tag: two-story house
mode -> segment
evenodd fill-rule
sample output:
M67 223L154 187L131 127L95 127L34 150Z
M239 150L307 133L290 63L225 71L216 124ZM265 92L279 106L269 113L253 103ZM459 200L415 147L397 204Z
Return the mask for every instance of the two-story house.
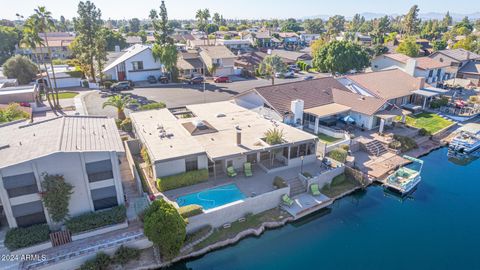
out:
M446 72L450 74L450 78L463 78L462 69L468 63L472 61L480 61L480 55L469 51L464 49L449 49L445 50L442 50L432 53L429 57L438 61L446 64L448 67Z
M211 76L228 76L234 74L234 63L236 56L225 46L200 46L199 49L200 56L208 69L212 73Z

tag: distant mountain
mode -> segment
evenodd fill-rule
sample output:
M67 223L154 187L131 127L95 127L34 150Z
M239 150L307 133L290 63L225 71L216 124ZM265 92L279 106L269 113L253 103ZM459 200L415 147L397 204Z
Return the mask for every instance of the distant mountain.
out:
M466 14L454 13L450 13L454 21L458 21L462 20L466 16L472 20L480 19L480 12L473 12L475 13ZM427 13L420 13L419 17L424 20L430 20L435 19L440 20L444 18L446 11L445 13L435 12L429 12ZM369 20L382 17L386 15L394 17L399 16L399 14L373 13L375 12L364 12L359 14L366 18L366 20ZM323 15L307 16L300 19L308 19L321 18L322 20L326 20L333 15L328 15L322 14ZM351 20L353 16L346 16L347 20Z

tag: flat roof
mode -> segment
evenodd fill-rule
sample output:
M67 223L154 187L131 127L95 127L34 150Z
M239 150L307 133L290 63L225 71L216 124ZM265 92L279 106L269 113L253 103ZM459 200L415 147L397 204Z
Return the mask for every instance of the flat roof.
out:
M242 154L251 151L267 149L272 147L261 140L267 130L277 128L283 131L285 141L289 143L306 141L316 139L316 136L274 120L269 120L254 112L239 106L230 101L192 105L187 105L186 109L195 116L188 118L176 117L167 109L154 110L132 113L130 116L138 136L147 147L153 161L165 161L198 154L205 153L212 159ZM183 124L188 123L195 123L203 120L216 131L192 135ZM237 126L241 132L241 145L236 144ZM162 129L169 136L159 136Z
M324 105L311 108L305 110L305 112L311 114L315 115L319 117L324 117L333 115L349 111L351 108L347 106L335 103L331 103L331 104Z
M0 88L0 96L3 95L9 95L27 93L34 93L34 85L29 85L25 86L18 86L12 87Z

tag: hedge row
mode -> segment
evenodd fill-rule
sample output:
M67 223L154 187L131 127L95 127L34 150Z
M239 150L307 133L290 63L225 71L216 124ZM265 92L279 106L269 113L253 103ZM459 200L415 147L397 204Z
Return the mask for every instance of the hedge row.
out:
M208 180L208 169L202 169L200 170L192 171L179 174L165 177L157 179L157 189L160 191L165 191L182 187L187 186L193 185L198 183L203 182Z
M190 205L188 205L180 207L178 210L179 214L184 218L188 218L203 213L203 209L202 206L194 204Z
M49 228L47 224L41 224L23 228L14 228L9 230L6 234L4 243L7 248L11 251L26 247L32 246L38 244L45 242L49 240L49 232L50 234Z
M125 206L121 205L108 210L84 214L70 219L65 222L65 224L69 230L73 233L79 233L110 225L112 225L124 222L126 218L126 210Z

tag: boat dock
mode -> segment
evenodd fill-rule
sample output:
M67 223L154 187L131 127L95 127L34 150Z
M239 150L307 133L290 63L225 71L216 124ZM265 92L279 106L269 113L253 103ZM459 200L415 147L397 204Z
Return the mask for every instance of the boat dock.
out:
M282 209L288 212L292 216L293 216L295 220L299 219L310 214L326 207L332 204L334 200L322 194L315 196L307 193L303 193L291 198L294 202L292 206L288 206L282 205Z

